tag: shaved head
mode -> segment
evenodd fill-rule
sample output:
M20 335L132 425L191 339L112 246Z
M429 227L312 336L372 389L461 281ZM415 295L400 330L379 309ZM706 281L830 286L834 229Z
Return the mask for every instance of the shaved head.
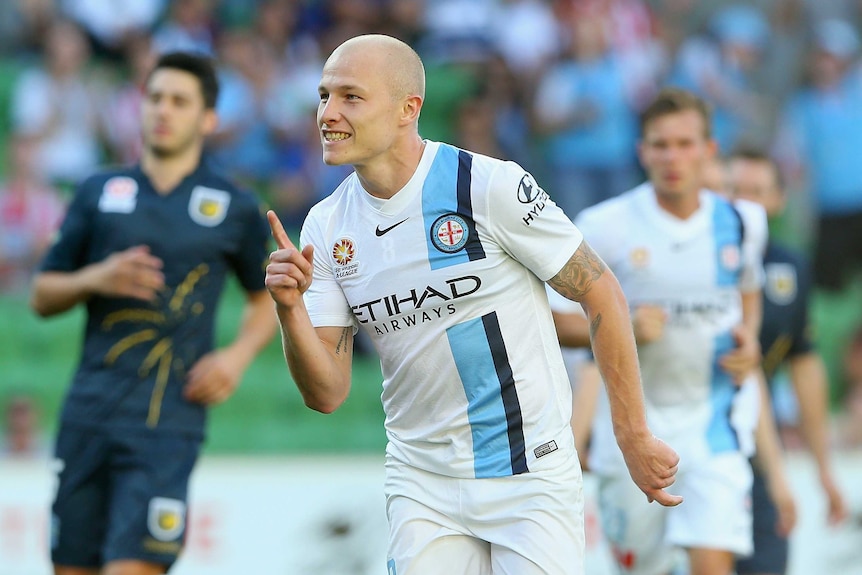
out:
M407 44L393 37L378 34L356 36L344 42L333 51L326 63L347 56L360 54L372 65L365 69L376 70L386 74L387 84L391 91L392 99L398 100L408 96L419 96L423 101L425 96L425 72L423 64L417 53Z

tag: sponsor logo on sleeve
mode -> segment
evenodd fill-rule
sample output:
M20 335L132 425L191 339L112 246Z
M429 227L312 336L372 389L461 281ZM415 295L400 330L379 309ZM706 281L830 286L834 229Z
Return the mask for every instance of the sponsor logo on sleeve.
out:
M525 173L519 183L517 191L517 197L520 203L525 204L529 206L529 211L521 218L526 226L530 226L540 215L545 208L550 198L548 194L540 187L531 174Z

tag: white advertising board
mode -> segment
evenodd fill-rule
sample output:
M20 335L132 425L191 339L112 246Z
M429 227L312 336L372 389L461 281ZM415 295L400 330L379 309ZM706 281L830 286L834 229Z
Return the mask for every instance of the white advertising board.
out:
M243 572L264 575L320 574L331 575L385 575L387 529L382 491L383 475L383 457L282 458L204 457L193 476L187 551L172 571L172 575L235 575ZM790 575L809 575L815 573L840 573L844 575L862 575L862 453L838 455L834 464L854 514L850 521L839 529L825 526L825 506L810 459L804 456L789 457L788 465L801 520L794 534ZM50 575L47 546L48 514L53 478L45 461L0 461L0 575ZM587 575L603 575L611 573L596 511L594 478L586 476Z

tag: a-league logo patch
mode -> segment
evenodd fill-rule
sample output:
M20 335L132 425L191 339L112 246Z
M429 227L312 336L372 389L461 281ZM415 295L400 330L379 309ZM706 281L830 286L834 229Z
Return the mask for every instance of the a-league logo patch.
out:
M132 178L124 176L118 176L109 179L105 184L99 199L98 208L100 212L131 213L135 210L138 191L138 183Z
M331 252L332 259L336 265L334 270L336 278L339 279L358 273L359 266L359 262L355 261L356 255L356 244L351 238L343 237L334 242Z
M454 253L462 249L466 245L469 238L469 226L466 219L456 213L448 213L438 218L432 225L430 233L430 238L435 248L444 253Z
M629 260L632 267L638 269L647 267L650 261L649 252L645 247L637 247L632 249L629 255Z
M156 497L150 500L148 514L148 530L154 539L165 542L174 540L182 535L185 527L186 504L182 501L175 499Z
M214 227L221 223L226 217L231 198L228 192L202 186L196 186L192 191L188 207L189 214L192 220L200 225L208 227Z
M740 251L737 245L733 244L727 244L721 248L720 255L720 261L722 266L727 270L733 272L738 270L741 264L741 260Z
M792 264L784 263L770 263L765 266L766 280L764 288L765 294L769 300L778 305L786 305L794 301L797 293L797 277L796 270Z

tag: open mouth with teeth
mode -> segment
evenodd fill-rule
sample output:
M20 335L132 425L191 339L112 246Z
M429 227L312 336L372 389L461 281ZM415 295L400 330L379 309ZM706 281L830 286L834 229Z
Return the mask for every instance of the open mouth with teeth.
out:
M328 142L334 142L346 140L350 137L350 134L345 133L341 132L323 132L324 139Z

